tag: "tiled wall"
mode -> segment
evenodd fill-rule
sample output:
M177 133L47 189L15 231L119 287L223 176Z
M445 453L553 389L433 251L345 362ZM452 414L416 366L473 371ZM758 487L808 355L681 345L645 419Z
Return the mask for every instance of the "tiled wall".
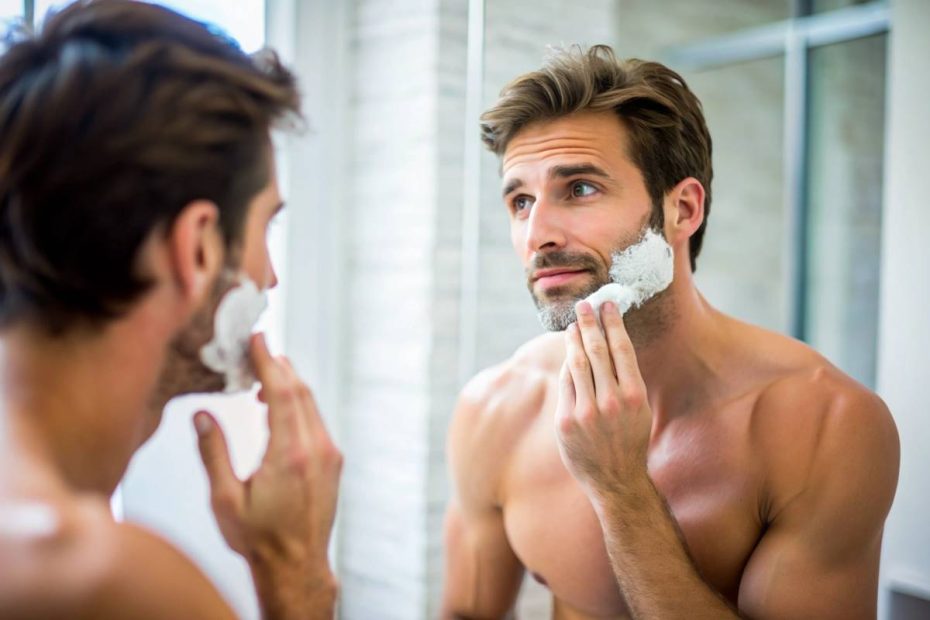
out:
M343 589L341 615L346 618L434 618L441 585L441 528L447 490L444 454L445 432L457 391L458 297L465 79L466 2L462 0L358 0L351 25L352 89L349 169L346 176L351 182L346 214L348 317L344 419L340 421L346 455L340 523L340 575Z

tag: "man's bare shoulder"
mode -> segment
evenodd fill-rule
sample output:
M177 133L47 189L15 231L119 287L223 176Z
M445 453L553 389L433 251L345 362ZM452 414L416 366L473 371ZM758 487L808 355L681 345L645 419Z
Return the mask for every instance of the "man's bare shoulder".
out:
M768 506L772 514L778 514L787 505L816 486L822 494L834 483L847 486L874 483L874 488L869 491L876 504L890 503L896 485L899 450L897 430L890 412L879 396L847 375L806 345L793 341L785 347L787 355L776 361L778 368L760 391L751 415L752 448L764 463L769 493Z
M3 500L3 515L0 525L0 618L90 617L103 618L232 617L231 613L214 588L189 560L163 540L140 527L114 522L104 501L97 499Z
M547 390L558 371L564 357L564 346L561 334L544 334L524 344L506 361L481 371L470 380L462 390L456 410L456 418L463 418L474 431L484 430L487 425L490 430L499 431L514 425L520 426L538 414Z
M470 478L480 478L484 489L491 487L487 481L499 474L505 462L504 456L510 454L543 410L547 398L551 395L564 354L564 342L561 334L544 334L522 345L508 360L480 372L471 379L461 391L450 428L449 445L453 469Z

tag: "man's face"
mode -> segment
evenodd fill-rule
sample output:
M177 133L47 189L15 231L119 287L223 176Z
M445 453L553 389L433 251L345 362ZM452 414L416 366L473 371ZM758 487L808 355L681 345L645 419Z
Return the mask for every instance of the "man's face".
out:
M575 321L573 304L608 283L611 255L639 240L652 212L652 204L640 171L627 156L627 131L613 112L596 113L590 112L527 125L510 141L502 158L503 199L510 215L512 243L526 270L527 284L539 310L540 318L547 329L558 331Z
M227 255L227 266L218 274L207 300L194 315L188 325L173 341L162 378L159 393L168 398L182 394L222 391L225 387L225 378L204 365L200 357L200 349L213 338L215 314L220 302L228 291L239 284L238 275L248 277L262 290L272 289L279 283L271 261L268 243L269 227L283 206L277 182L273 153L270 159L269 183L250 201L245 221L245 228L240 248L234 255Z

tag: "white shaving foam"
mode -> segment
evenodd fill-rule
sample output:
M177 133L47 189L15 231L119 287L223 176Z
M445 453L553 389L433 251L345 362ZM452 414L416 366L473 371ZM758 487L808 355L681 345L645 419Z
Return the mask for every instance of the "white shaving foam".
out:
M612 256L612 264L609 272L612 282L603 286L585 299L592 305L599 320L600 305L608 301L613 302L623 315L632 308L641 306L646 301L667 288L671 284L674 274L674 254L672 249L660 234L648 229L641 241Z
M212 340L201 348L200 355L202 362L210 369L225 376L226 383L225 392L231 393L250 389L257 381L249 360L249 341L255 324L267 306L267 295L261 291L251 279L243 276L240 280L240 285L229 290L222 299L217 309L214 322L214 335Z

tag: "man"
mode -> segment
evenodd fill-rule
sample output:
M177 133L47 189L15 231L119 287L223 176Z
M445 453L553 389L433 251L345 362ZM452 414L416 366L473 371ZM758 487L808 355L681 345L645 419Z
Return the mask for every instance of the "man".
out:
M800 342L736 321L713 308L696 289L693 278L710 207L711 143L699 103L679 75L657 63L617 60L608 47L558 53L541 70L516 78L482 119L483 140L501 159L503 199L510 214L512 240L545 326L554 331L524 345L505 363L480 373L464 388L450 430L449 447L455 490L447 515L446 617L501 618L512 608L525 568L552 590L556 618L874 618L882 527L895 492L899 443L891 416L881 401ZM612 256L641 239L648 228L660 232L674 251L674 277L670 287L622 317L610 302L600 309L603 332L586 297L608 282Z
M155 431L165 403L179 394L224 390L224 376L206 367L199 354L214 335L214 314L227 293L247 280L264 289L277 283L266 245L266 226L281 206L270 139L270 127L299 110L294 78L271 56L253 59L203 26L160 7L121 0L82 1L49 18L40 34L15 39L0 61L0 511L0 618L232 618L232 611L193 563L150 531L112 519L107 502L137 448ZM226 541L249 563L264 616L271 618L332 617L336 585L326 559L341 459L326 433L311 396L286 359L271 357L262 337L252 339L250 356L268 411L270 439L262 464L246 483L235 478L221 430L205 411L195 417L203 459L210 480L213 508Z

